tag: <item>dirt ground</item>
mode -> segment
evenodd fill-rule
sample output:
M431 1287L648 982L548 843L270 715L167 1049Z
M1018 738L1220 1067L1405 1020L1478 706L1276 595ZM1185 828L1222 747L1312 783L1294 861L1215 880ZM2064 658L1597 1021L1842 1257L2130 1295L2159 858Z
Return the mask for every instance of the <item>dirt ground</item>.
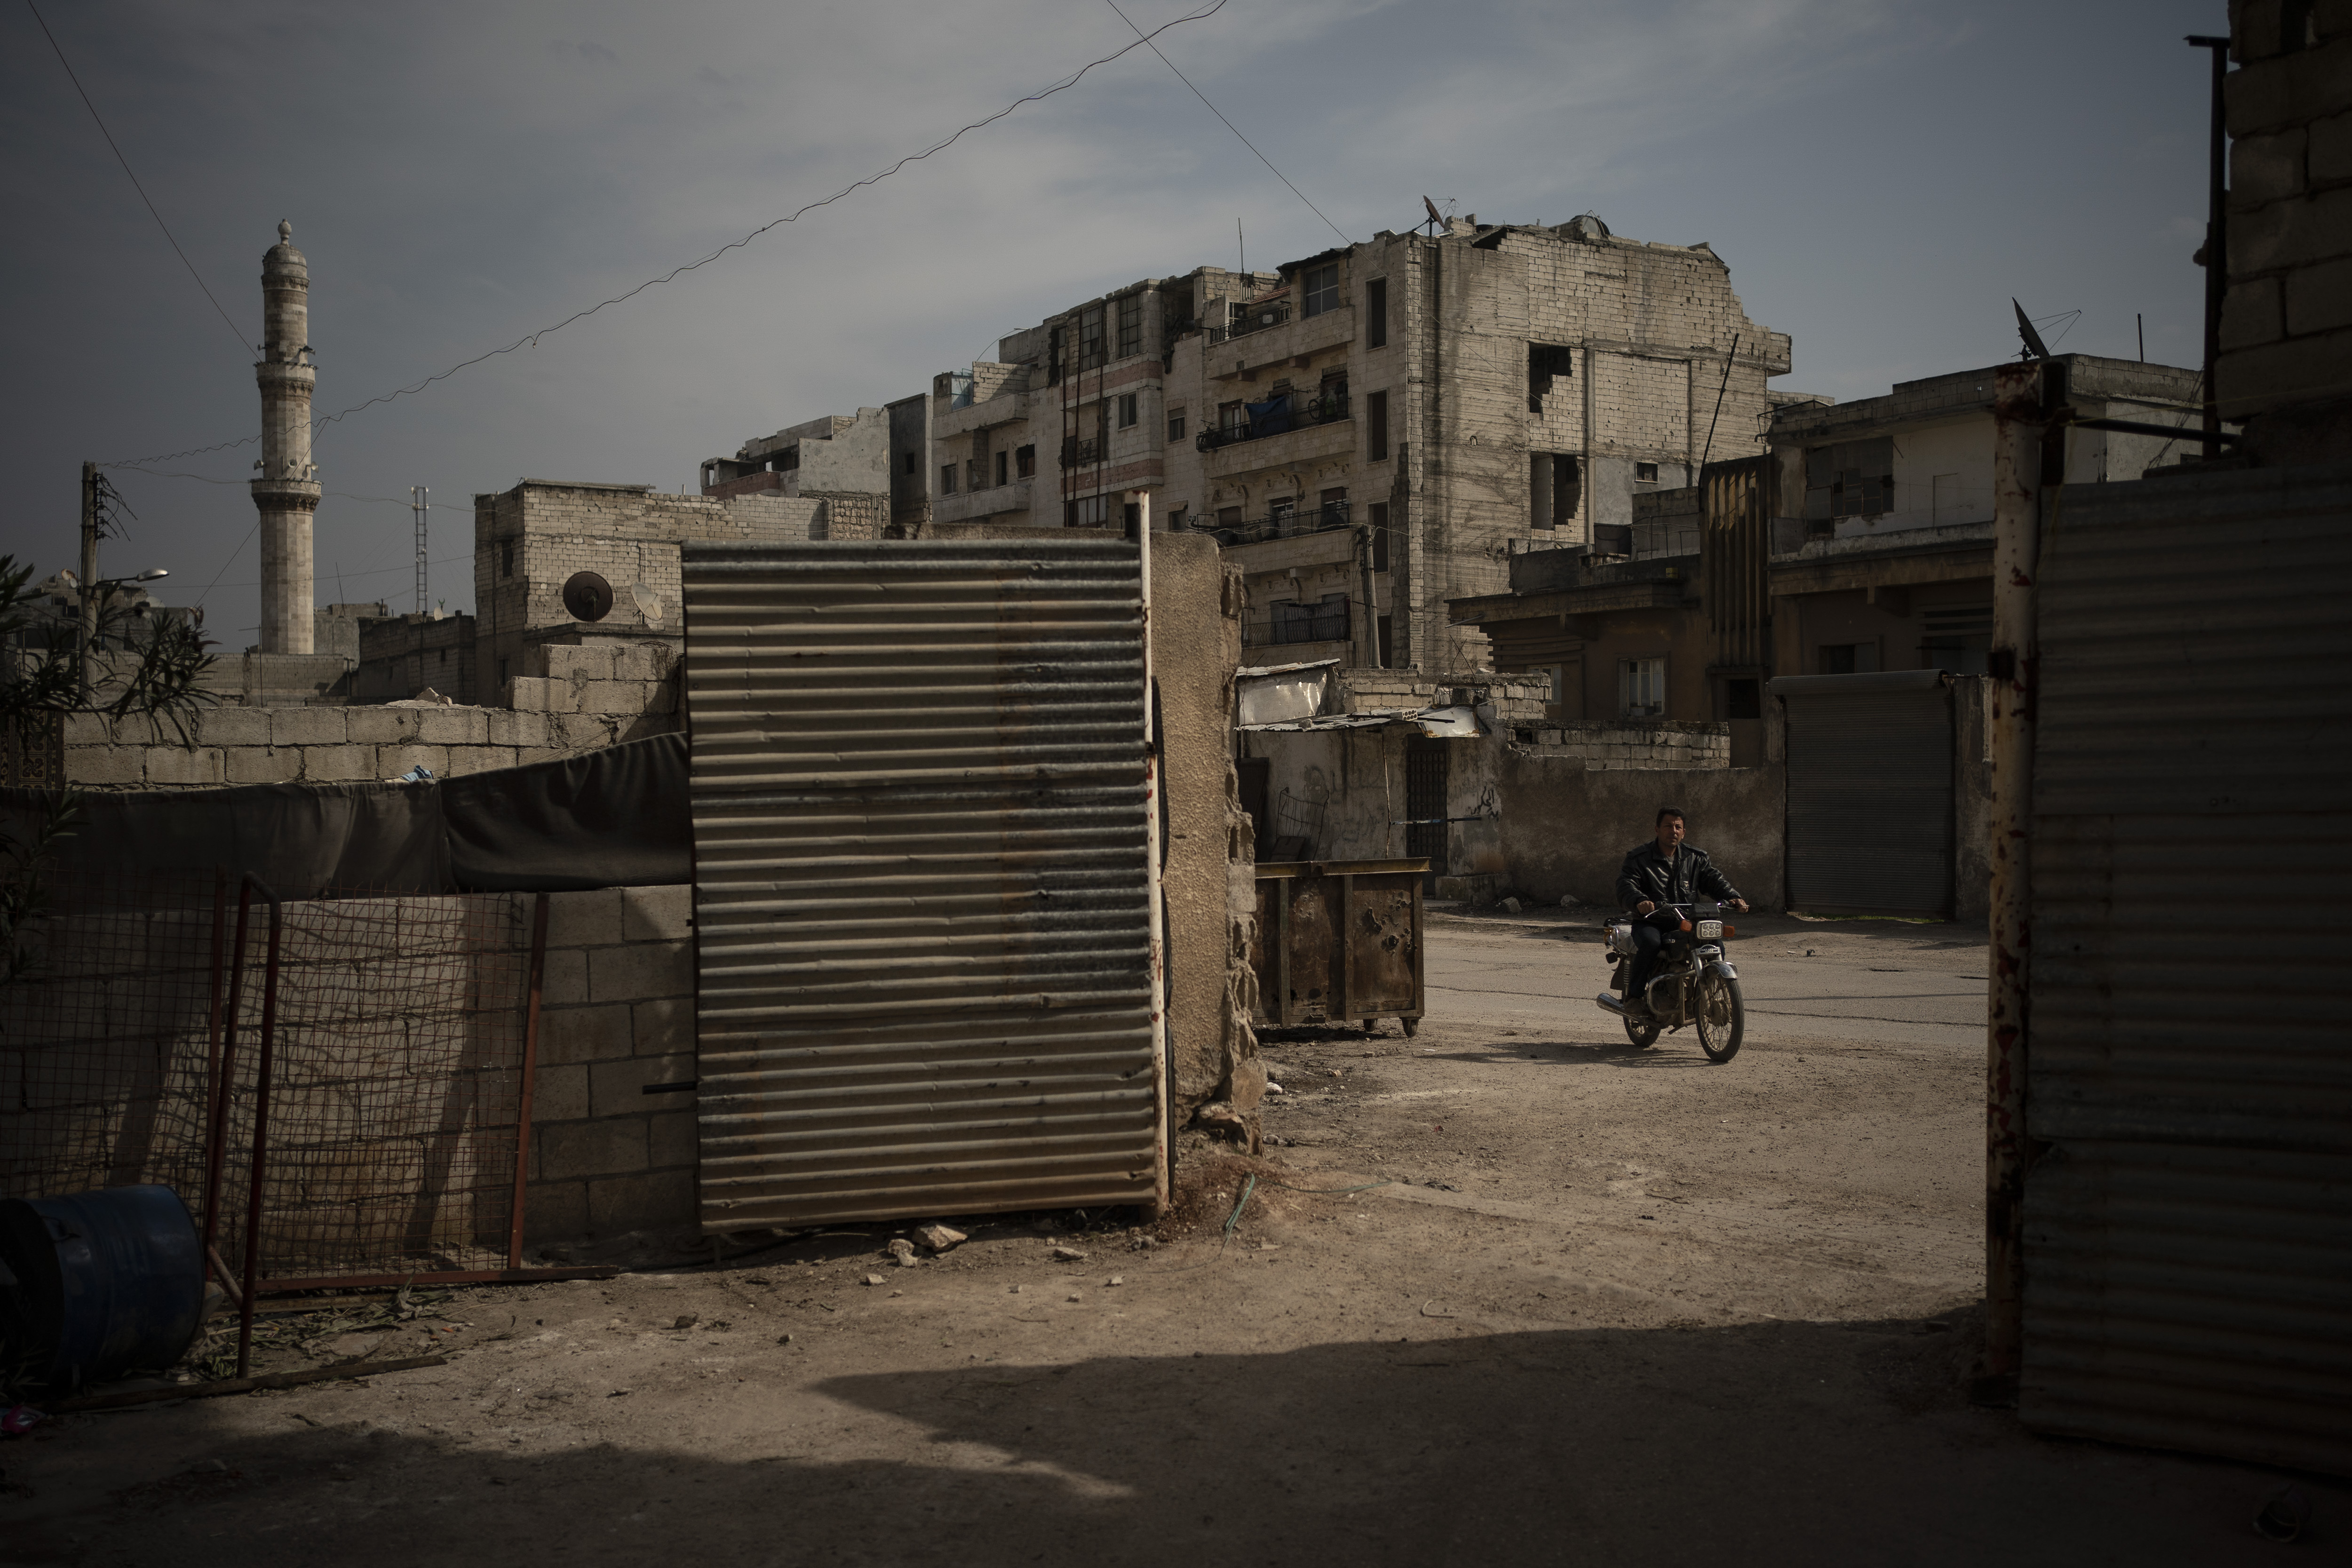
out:
M2352 1558L2352 1486L2241 1465L2032 1436L1963 1391L1979 1327L1982 938L1948 926L1752 920L1734 947L1752 1003L1748 1046L1732 1064L1709 1066L1685 1031L1639 1051L1590 999L1607 979L1590 913L1432 919L1429 1016L1415 1036L1329 1028L1269 1036L1275 1079L1263 1159L1188 1140L1182 1211L1150 1237L1129 1213L977 1217L963 1246L905 1268L884 1253L898 1226L847 1226L725 1263L411 1300L411 1317L366 1302L274 1330L271 1367L440 1352L448 1364L371 1380L66 1417L0 1446L0 1563L100 1564L646 1563L1683 1563L1732 1554L1750 1563L2224 1563ZM2312 1496L2313 1522L2293 1548L2257 1537L2252 1512L2288 1479Z

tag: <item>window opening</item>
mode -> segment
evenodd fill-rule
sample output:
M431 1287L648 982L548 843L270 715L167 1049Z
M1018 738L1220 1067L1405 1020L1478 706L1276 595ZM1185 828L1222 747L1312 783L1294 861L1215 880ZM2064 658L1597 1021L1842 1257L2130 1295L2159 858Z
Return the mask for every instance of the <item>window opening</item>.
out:
M1118 424L1120 428L1133 427L1139 422L1139 397L1136 394L1120 395L1118 400Z
M1386 502L1373 502L1368 510L1371 531L1371 565L1374 572L1390 571L1390 531L1389 527L1390 507Z
M1875 672L1879 667L1877 645L1874 640L1849 644L1823 645L1819 647L1820 674L1853 674Z
M940 489L942 494L955 494L957 488L957 466L951 462L941 466L940 471Z
M1652 718L1664 716L1665 708L1665 659L1662 658L1622 659L1618 663L1620 688L1620 713L1626 718Z
M1035 471L1035 448L1033 443L1015 448L1014 453L1016 478L1032 478Z
M1167 426L1167 439L1171 442L1181 442L1186 436L1186 418L1183 412L1178 411L1169 416Z
M1364 411L1368 461L1385 461L1389 455L1388 428L1388 394L1384 391L1368 393Z
M1107 522L1108 516L1108 497L1097 496L1075 500L1066 503L1066 527L1100 527Z
M1832 521L1851 517L1876 517L1892 510L1893 476L1893 440L1889 436L1811 448L1806 452L1805 519L1815 521Z
M994 483L998 486L1003 486L1009 482L1009 467L1010 452L1000 450L993 454Z
M1139 291L1120 297L1117 304L1117 357L1125 358L1142 353L1142 297Z
M1544 399L1551 390L1555 380L1569 379L1573 374L1574 350L1562 346L1529 343L1528 353L1528 405L1530 413L1543 413Z
M1388 341L1387 303L1387 287L1386 279L1370 280L1366 287L1366 347L1372 348L1385 346Z
M1079 338L1078 368L1081 372L1098 368L1107 363L1105 337L1105 313L1103 306L1095 306L1081 311L1079 321Z
M1304 315L1311 318L1338 308L1339 301L1338 263L1332 263L1310 270L1307 273L1304 284Z
M1659 465L1655 463L1637 463L1635 467L1635 482L1640 483L1656 483L1659 478Z

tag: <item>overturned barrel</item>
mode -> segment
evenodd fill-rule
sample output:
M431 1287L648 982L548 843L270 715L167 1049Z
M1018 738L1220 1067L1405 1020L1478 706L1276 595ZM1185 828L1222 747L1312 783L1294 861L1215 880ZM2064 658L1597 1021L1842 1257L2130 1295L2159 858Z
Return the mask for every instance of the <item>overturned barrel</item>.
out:
M200 1323L205 1274L198 1232L186 1206L171 1187L145 1184L108 1188L58 1198L0 1201L0 1338L5 1338L7 1377L13 1386L65 1392L118 1376L129 1370L168 1368L184 1352Z

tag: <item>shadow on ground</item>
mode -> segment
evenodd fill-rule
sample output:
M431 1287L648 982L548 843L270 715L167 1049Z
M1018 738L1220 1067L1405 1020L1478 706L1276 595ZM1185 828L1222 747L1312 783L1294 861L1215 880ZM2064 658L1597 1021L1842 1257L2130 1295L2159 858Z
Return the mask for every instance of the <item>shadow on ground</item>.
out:
M539 1456L335 1426L211 1449L221 1468L189 1469L84 1503L16 1496L0 1563L94 1564L740 1563L942 1564L1118 1563L1659 1564L2230 1563L2273 1559L2248 1521L2279 1478L2252 1468L2029 1436L2009 1415L1969 1408L1957 1392L1974 1327L1964 1319L1937 1332L1918 1322L1774 1323L1720 1330L1464 1332L1256 1354L1092 1359L1056 1367L991 1363L836 1376L799 1387L710 1389L643 1405L644 1426L625 1443ZM2306 1480L2315 1506L2304 1556L2332 1561L2351 1543L2352 1487ZM191 1406L159 1415L86 1420L77 1441L105 1443L108 1421L176 1421L202 1440Z

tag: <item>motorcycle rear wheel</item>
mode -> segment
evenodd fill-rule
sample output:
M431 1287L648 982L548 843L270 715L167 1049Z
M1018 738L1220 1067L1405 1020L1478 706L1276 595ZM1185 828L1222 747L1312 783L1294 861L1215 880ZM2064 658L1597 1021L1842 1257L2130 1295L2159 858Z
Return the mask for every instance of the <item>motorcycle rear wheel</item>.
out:
M1744 1001L1738 982L1711 975L1700 979L1695 1021L1701 1047L1710 1063L1728 1063L1739 1050L1744 1033Z

